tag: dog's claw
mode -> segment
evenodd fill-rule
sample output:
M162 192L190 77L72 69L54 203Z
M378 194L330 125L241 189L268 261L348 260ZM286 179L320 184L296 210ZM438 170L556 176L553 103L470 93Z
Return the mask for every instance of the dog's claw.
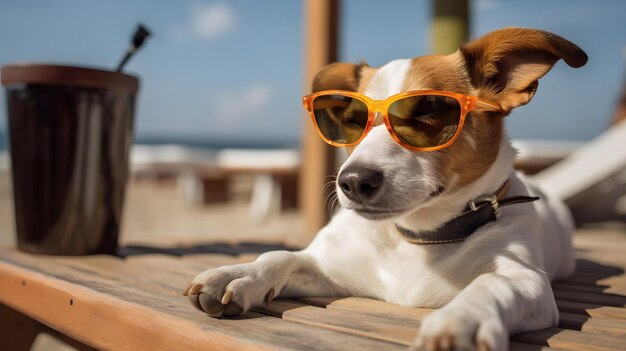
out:
M187 296L189 295L189 291L191 288L192 284L189 284L185 289L183 293L182 294L183 296Z
M193 295L197 295L201 290L203 286L201 285L203 284L194 284L188 292L188 294Z
M221 300L221 304L226 305L231 301L234 294L232 290L227 290Z

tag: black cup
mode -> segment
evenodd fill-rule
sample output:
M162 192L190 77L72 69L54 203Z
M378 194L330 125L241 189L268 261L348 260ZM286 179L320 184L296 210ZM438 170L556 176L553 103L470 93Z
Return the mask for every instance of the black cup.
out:
M136 95L139 83L137 78L119 73L85 68L50 65L5 65L1 70L1 80L6 89L11 162L18 248L26 252L65 255L114 254L116 250L125 191L129 170L129 151L131 146Z

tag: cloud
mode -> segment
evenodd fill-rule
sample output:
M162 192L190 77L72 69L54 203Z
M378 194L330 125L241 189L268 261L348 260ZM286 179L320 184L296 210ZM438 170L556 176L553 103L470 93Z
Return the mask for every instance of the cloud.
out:
M235 126L246 120L252 120L265 113L270 105L273 94L273 89L267 85L255 85L243 90L239 93L225 95L220 98L215 109L215 114L221 126Z
M237 24L237 20L235 12L231 6L223 3L214 3L214 4L198 6L194 10L192 17L192 28L194 33L199 37L211 39L234 29Z

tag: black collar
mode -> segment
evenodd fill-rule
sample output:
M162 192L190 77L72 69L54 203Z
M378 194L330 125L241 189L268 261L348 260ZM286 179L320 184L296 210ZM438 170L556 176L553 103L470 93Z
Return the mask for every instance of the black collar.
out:
M509 205L534 201L539 200L539 197L515 196L503 198L508 191L509 185L509 179L502 184L502 185L495 193L487 196L482 196L469 202L467 206L462 214L450 220L437 229L432 231L418 232L404 228L396 224L396 228L405 240L415 244L442 244L463 241L472 234L480 227L497 219L500 208Z

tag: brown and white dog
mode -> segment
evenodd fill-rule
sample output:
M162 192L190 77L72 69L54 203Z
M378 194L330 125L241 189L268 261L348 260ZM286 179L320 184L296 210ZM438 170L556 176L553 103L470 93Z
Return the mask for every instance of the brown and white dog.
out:
M356 91L378 101L400 92L429 89L469 94L500 104L501 112L474 111L468 116L458 139L450 147L434 152L414 152L399 146L380 122L353 151L339 172L337 191L341 208L306 249L297 252L277 251L261 255L255 262L211 269L195 277L185 292L196 307L214 316L236 315L276 297L327 296L364 296L407 306L439 308L423 320L414 342L414 348L433 350L464 349L507 350L509 334L557 326L558 312L549 282L573 273L574 265L571 243L572 221L568 211L560 201L551 198L513 170L515 152L503 128L503 120L514 108L528 103L536 92L538 81L561 58L571 67L582 67L588 58L581 49L561 37L544 31L520 28L508 28L493 32L462 47L453 54L427 56L393 61L379 68L347 63L331 64L317 74L313 90L339 89ZM500 208L498 219L482 225L462 241L424 246L407 239L407 233L433 232L464 212L475 199L500 192L503 184L507 185L507 197L538 196L541 200ZM373 171L383 178L368 196L346 196L340 184L347 173L358 183Z

